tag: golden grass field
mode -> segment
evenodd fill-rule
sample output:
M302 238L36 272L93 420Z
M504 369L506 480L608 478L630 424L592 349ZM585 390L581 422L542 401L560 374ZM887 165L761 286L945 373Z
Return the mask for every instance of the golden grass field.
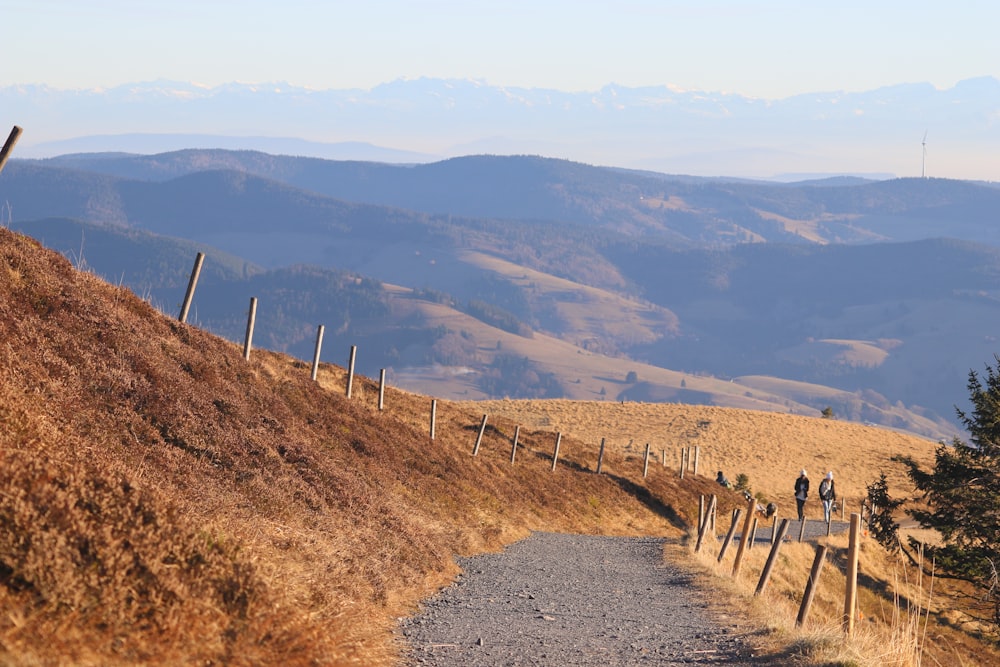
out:
M740 582L689 552L700 497L718 493L721 517L744 501L713 483L714 470L748 475L752 489L788 512L790 483L802 465L814 475L834 469L842 495L854 498L884 469L894 496L910 493L892 454L929 462L935 443L893 432L828 419L726 408L588 401L439 402L435 439L428 437L430 396L388 388L384 410L377 409L377 385L357 377L347 398L344 368L322 363L315 383L305 362L259 350L246 361L239 346L160 314L132 293L72 268L67 259L0 228L0 528L0 665L400 665L406 661L394 625L458 573L454 557L499 549L535 530L666 537L674 556L703 571L699 586L714 592L770 665L919 665L893 619L895 580L912 580L915 570L867 540L862 563L866 646L828 632L821 641L789 628L783 607L794 603L808 569L809 545L790 545L767 597L753 603ZM972 601L935 593L926 664L998 665L995 640L969 618ZM844 548L836 547L815 625L836 625L836 591ZM678 479L674 455L681 446L700 446L702 474ZM667 469L654 464L643 478L640 455L646 443L670 453ZM601 437L610 445L601 476L593 471ZM754 549L743 573L750 580L766 550ZM483 413L489 417L478 456L471 453ZM550 466L557 432L563 434L558 466ZM510 464L511 438L521 426L516 463Z

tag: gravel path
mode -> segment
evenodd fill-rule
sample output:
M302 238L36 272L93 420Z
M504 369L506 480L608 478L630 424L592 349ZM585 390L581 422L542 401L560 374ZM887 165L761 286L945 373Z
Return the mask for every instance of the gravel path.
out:
M602 537L536 532L503 552L458 560L464 574L438 596L424 603L421 614L402 621L401 630L411 649L406 664L445 667L473 667L526 665L618 667L628 665L753 665L748 646L741 640L735 626L712 615L684 569L663 562L663 539Z

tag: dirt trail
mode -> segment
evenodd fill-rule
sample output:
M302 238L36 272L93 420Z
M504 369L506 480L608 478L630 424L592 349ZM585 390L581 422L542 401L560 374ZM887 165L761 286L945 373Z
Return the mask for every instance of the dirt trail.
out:
M679 566L663 562L663 539L588 536L538 532L501 552L459 560L463 573L455 583L424 604L421 614L403 621L400 628L411 649L405 664L445 667L473 667L527 665L567 665L613 667L629 665L752 665L750 650L733 621L709 611L708 602L692 584L690 575Z

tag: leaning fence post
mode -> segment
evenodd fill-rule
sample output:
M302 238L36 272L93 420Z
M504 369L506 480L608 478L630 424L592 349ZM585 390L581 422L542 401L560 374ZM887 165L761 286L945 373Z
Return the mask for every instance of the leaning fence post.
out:
M734 562L732 573L733 578L738 576L742 561L743 556L747 548L748 541L754 538L749 534L752 521L754 517L755 499L751 497L748 501L747 515L744 519L743 529L740 542Z
M605 438L602 437L599 450L596 472L597 475L602 473L603 460L605 451Z
M246 332L243 356L248 361L250 357L257 307L257 297L251 297Z
M703 542L704 537L711 525L714 535L714 513L716 509L717 498L712 494L708 507L699 523L698 536L695 549L696 552L700 552ZM704 496L701 496L700 503L704 505Z
M721 563L722 561L735 532L739 518L741 514L742 510L738 508L733 510L731 525L728 531L722 546L717 560Z
M437 399L431 399L430 420L430 426L429 430L430 440L434 441L435 437L436 419L437 403Z
M755 541L758 523L758 518L755 512L750 530L751 537L747 545L747 549L749 550L753 548Z
M380 369L379 383L378 406L378 410L382 411L384 407L385 382L386 374L386 368Z
M325 327L321 323L318 327L311 373L311 378L314 382L317 378L324 332Z
M487 422L488 415L484 414L482 418L480 426L474 446L472 453L472 456L477 456L480 448L481 442L483 437Z
M805 621L812 603L815 592L818 587L818 582L827 550L827 546L822 544L817 544L814 560L810 573L809 578L795 623L796 627L801 627Z
M1 173L14 147L23 131L21 127L14 125L0 152L0 171Z
M857 591L860 531L860 516L856 514L851 514L850 531L846 579L846 585L844 611L844 630L847 635L852 634L854 625Z
M198 251L196 258L189 280L181 311L178 318L181 323L185 323L186 321L197 283L201 272L204 259L204 253Z
M551 470L555 471L559 455L560 446L561 440L561 432L557 433L557 434L553 456Z
M762 593L768 582L782 542L784 535L788 527L789 521L787 518L782 520L780 528L780 534L776 538L772 534L772 542L770 552L759 580L754 595L758 595Z
M798 539L798 542L802 542L804 539L806 524L807 520L803 517L800 523L800 527Z
M353 345L350 348L346 386L346 397L351 399L355 365L357 346Z
M510 462L513 466L515 459L518 444L520 425L516 425L514 434L513 439L511 451Z
M650 444L646 442L644 455L643 474L643 478L646 478L648 474L649 459L650 451Z

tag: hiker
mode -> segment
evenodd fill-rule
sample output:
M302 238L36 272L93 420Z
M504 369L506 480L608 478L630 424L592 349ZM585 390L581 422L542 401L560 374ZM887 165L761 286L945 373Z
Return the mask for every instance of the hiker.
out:
M794 489L797 506L798 518L799 522L804 521L804 507L808 496L809 486L809 481L806 470L802 469L799 476L795 482Z
M721 470L717 474L716 481L718 484L726 488L732 488L730 483Z
M832 470L826 474L824 479L820 484L818 492L823 505L825 522L830 523L832 511L836 500L836 495Z

